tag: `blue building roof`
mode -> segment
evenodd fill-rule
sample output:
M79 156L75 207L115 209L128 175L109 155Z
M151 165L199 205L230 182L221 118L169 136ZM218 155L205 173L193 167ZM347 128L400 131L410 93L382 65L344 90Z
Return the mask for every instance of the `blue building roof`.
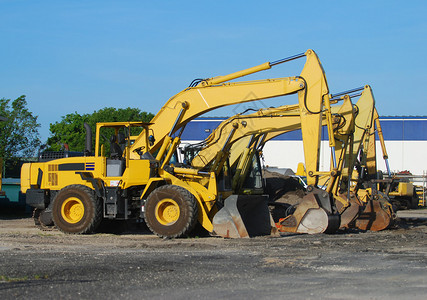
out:
M386 116L380 118L384 139L394 141L427 141L427 116ZM181 137L182 140L195 141L204 140L222 121L226 119L225 117L209 117L207 118L198 118L190 122L186 127ZM302 140L301 129L281 135L275 138L275 140L293 140L297 141ZM322 129L322 140L328 140L327 130L324 126Z

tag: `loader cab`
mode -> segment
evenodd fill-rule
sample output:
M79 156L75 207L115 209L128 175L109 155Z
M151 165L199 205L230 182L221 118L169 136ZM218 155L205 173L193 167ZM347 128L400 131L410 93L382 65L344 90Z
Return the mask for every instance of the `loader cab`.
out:
M106 177L117 177L122 176L126 167L126 162L129 158L129 150L134 141L142 135L144 131L148 133L148 123L138 122L110 122L106 123L97 123L96 128L95 153L95 157L105 157L106 161Z

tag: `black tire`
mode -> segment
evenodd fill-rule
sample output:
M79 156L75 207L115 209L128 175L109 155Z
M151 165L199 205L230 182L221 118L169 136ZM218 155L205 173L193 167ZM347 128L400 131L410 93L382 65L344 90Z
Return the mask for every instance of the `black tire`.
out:
M65 233L76 234L82 234L93 233L98 227L102 219L102 202L96 196L93 190L85 186L79 185L71 185L60 190L53 200L53 206L52 210L54 223L59 230Z
M154 190L147 199L145 206L145 222L151 231L160 237L175 238L188 236L193 230L197 221L198 213L197 200L189 191L179 186L171 185L164 185Z
M55 226L52 217L52 213L50 210L44 209L35 208L33 211L33 219L35 224L40 230L47 231L54 230Z

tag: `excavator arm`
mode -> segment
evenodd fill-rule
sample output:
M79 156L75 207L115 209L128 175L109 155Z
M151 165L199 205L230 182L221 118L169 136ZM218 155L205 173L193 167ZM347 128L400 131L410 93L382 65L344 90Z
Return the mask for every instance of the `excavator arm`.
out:
M193 168L202 169L209 165L214 161L221 161L223 157L227 157L231 146L237 141L245 136L258 135L267 132L293 130L300 127L299 105L290 105L276 108L262 109L252 114L246 115L236 115L222 122L202 144L202 148L198 154L192 159L191 164Z
M310 99L312 95L327 94L328 90L325 75L319 59L313 50L308 50L303 54L296 55L279 61L267 63L231 74L223 76L200 81L197 85L187 88L170 99L151 121L149 128L143 131L130 148L131 159L139 159L140 154L147 152L153 153L161 147L167 148L172 137L178 131L182 132L184 126L193 119L211 110L230 105L276 97L300 92L300 105L307 105L305 100ZM273 66L305 56L306 62L300 76L252 81L230 82L228 81L261 71L269 69ZM318 104L306 108L317 111L321 110L322 104ZM164 125L171 124L171 120L175 120L172 127ZM165 139L170 141L164 143Z
M371 129L374 129L374 132L371 130L370 139L369 145L367 153L367 162L368 174L373 174L377 172L376 161L375 133L375 129L373 125L372 125ZM377 110L374 107L373 120L375 123L376 131L378 135L384 160L389 177L391 177L391 173L389 164L388 159L388 154L386 148L383 134Z

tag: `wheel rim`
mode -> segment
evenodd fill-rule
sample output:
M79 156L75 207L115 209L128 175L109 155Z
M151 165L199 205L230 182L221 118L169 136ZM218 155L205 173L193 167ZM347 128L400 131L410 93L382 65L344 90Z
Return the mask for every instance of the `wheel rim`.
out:
M61 209L61 214L64 220L69 223L76 223L80 221L83 218L84 214L84 206L81 200L75 197L70 197L63 202Z
M170 199L163 199L156 205L155 214L157 221L163 225L171 225L173 224L179 219L180 213L179 205L174 200Z

